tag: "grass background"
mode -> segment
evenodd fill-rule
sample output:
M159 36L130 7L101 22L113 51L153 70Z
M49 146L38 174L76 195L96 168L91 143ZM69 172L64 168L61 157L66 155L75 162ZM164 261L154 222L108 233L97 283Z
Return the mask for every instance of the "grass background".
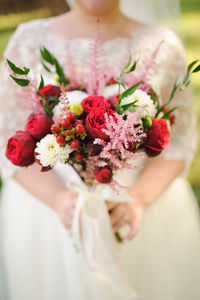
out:
M178 28L185 41L186 53L188 61L189 62L195 59L200 59L200 0L181 0L182 14L180 20L177 25L177 29ZM0 53L3 53L9 39L15 29L19 23L28 21L29 20L37 18L41 18L50 16L51 12L48 8L43 8L41 9L33 10L20 13L16 13L5 15L0 14ZM196 153L195 158L191 167L189 175L189 180L193 187L200 205L200 141L199 143L198 150ZM200 75L199 73L193 78L194 92L194 105L196 114L198 118L198 132L200 132Z

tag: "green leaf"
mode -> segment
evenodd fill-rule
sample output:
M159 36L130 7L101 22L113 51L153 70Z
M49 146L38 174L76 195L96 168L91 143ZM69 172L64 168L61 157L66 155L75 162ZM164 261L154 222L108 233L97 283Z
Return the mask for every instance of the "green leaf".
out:
M126 88L125 85L125 83L122 77L121 76L119 77L114 77L115 82L116 80L121 86L122 84L122 87Z
M42 62L42 64L44 68L47 72L52 73L50 69Z
M40 75L41 77L40 84L38 90L42 89L44 86L44 80L42 75Z
M133 65L131 67L127 73L127 74L132 72L135 71L138 61L139 60L135 61Z
M122 105L121 104L121 108L123 111L127 110L131 107L133 107L136 102L137 104L137 101L135 101L128 104Z
M24 70L18 67L13 63L9 60L7 58L7 62L12 71L16 74L23 75L27 75L29 71L30 70L24 67Z
M121 114L121 107L119 103L117 103L116 106L116 110L118 114Z
M199 65L191 72L194 73L199 72L200 70L200 65Z
M10 75L10 76L18 85L23 86L28 86L30 82L30 80L26 79L22 79L14 77L15 76Z
M45 104L44 109L45 112L48 116L53 117L53 113L51 109L46 105Z
M188 65L187 69L187 73L190 73L193 67L199 60L196 60L192 62Z
M127 63L124 68L124 70L128 69L130 65L132 60L132 57L131 54Z
M170 97L167 103L169 104L172 100L173 99L175 94L180 87L180 84L177 83L177 80L176 80L173 87L172 91L170 95Z
M122 99L131 95L134 93L141 83L143 81L139 81L139 82L135 84L122 93L121 97L120 98Z
M174 108L168 111L163 115L162 119L169 120L171 113L175 111L175 110L179 108L177 107Z

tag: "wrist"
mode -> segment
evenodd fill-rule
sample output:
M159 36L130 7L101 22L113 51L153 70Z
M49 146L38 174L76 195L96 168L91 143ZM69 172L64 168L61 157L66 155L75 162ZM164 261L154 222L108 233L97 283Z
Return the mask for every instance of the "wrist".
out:
M63 201L65 198L65 201L68 196L68 190L65 188L62 189L60 189L56 194L53 200L52 201L52 209L56 211L56 213L59 209L60 205Z

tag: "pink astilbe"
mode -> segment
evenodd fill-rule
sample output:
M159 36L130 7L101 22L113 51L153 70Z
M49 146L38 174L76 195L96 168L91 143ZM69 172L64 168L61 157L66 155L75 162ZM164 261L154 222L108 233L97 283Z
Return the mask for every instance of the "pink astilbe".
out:
M41 112L44 112L44 107L43 109L44 103L44 99L37 95L37 88L38 84L37 80L27 76L28 80L30 80L30 82L28 86L22 87L23 95L22 97L25 98L27 105L27 109L33 113L37 114ZM28 102L27 100L28 98Z
M90 46L91 52L90 60L88 63L89 68L86 77L87 87L86 85L87 90L90 95L98 95L104 87L106 84L106 78L104 70L105 68L105 63L103 68L103 55L100 40L99 25L99 21L98 21L96 30L93 42L91 44L91 48Z
M109 140L103 148L102 152L99 154L99 158L104 160L108 160L112 162L113 167L118 169L125 168L136 168L125 161L128 159L136 159L140 157L140 154L130 150L130 144L132 143L139 144L143 141L147 134L143 131L142 122L140 119L141 113L144 109L138 109L135 113L127 112L126 119L124 115L115 115L115 117L111 116L105 116L106 122L106 129L102 130L105 134L109 136ZM99 139L95 139L94 143L99 144L105 143L106 142Z
M67 90L64 85L65 84L62 84L61 89L61 94L59 98L60 101L59 105L60 103L59 111L60 109L60 115L56 118L54 118L55 123L56 122L60 122L58 121L66 117L69 112L69 103L70 103L68 99L67 94L66 95Z
M107 166L111 168L114 171L125 168L134 169L141 168L141 166L136 166L126 161L130 159L136 159L144 157L142 154L131 149L130 148L130 144L134 143L135 145L143 142L146 137L146 133L143 131L142 122L140 118L143 108L139 108L135 113L127 112L126 116L122 115L109 116L105 114L106 125L106 129L101 129L109 138L108 142L99 138L95 138L94 144L97 144L103 146L103 148L100 154L94 157L89 157L86 163L86 168L85 173L82 177L86 177L90 182L94 181L94 172L95 168L101 168ZM111 183L111 188L116 189L122 188L119 183L117 185L114 180Z

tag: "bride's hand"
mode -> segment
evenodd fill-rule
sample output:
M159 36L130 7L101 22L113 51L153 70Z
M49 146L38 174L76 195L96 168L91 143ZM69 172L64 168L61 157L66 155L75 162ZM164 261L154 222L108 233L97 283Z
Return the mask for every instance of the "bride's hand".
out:
M107 202L107 207L109 212L112 228L114 233L117 233L120 229L122 227L127 224L130 226L130 230L128 234L126 236L122 237L122 242L127 242L132 239L136 235L139 230L140 224L140 222L144 213L144 208L142 204L138 201L135 201L131 203L119 203Z
M74 213L76 206L76 205L78 198L78 193L71 191L64 190L58 194L55 200L54 207L54 208L60 219L60 220L65 227L70 233L71 231L73 221Z

